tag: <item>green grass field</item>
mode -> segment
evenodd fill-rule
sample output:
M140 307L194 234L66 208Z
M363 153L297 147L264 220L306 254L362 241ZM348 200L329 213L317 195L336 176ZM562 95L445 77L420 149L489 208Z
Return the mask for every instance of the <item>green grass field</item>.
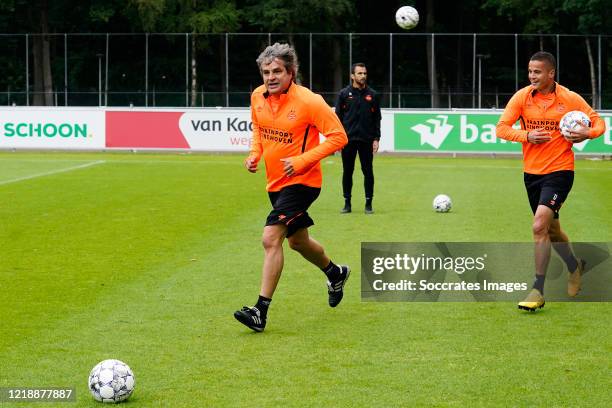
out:
M101 406L92 399L86 385L90 369L101 360L113 357L127 362L136 374L136 390L126 405L137 407L229 407L252 406L362 407L488 407L492 406L609 407L612 384L612 305L608 303L550 303L535 314L520 312L514 303L361 303L359 282L361 241L531 241L531 217L522 183L520 159L376 157L375 215L362 214L362 175L356 169L353 214L341 215L341 163L338 155L324 160L325 181L322 194L310 211L316 223L310 233L323 244L333 260L353 265L344 302L335 310L328 307L324 275L290 250L285 251L285 270L273 302L265 333L255 334L234 320L232 312L257 300L263 254L259 239L269 207L263 174L249 175L242 166L243 155L207 155L103 153L0 153L0 387L76 387L77 402L43 406ZM578 160L575 186L561 214L563 225L573 241L612 241L612 162ZM430 207L434 195L443 192L454 198L453 212L436 215ZM3 403L7 406L25 406L29 404Z

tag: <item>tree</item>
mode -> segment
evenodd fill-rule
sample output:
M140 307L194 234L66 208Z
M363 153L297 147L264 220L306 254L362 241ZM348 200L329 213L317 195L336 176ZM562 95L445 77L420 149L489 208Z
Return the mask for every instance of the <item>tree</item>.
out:
M223 82L215 90L225 88L224 40L216 42L219 37L202 35L231 32L285 33L285 39L299 48L302 44L297 33L386 33L399 31L392 16L398 7L407 3L414 5L421 15L421 22L411 33L523 33L536 35L541 49L550 45L551 33L588 35L584 39L565 37L562 41L577 43L585 56L568 58L569 52L560 56L563 75L586 83L593 94L593 105L601 107L602 99L598 93L597 50L593 36L612 32L610 0L470 0L440 4L432 0L395 0L382 3L365 0L304 0L300 2L285 0L80 0L0 0L0 31L19 35L6 36L0 56L0 89L11 91L11 100L19 101L19 92L29 83L30 102L39 105L54 103L54 85L66 80L70 90L92 92L93 83L92 56L104 51L104 36L73 36L69 33L137 33L130 41L138 50L119 42L111 42L111 60L124 62L109 64L109 78L116 76L126 91L139 90L144 78L144 59L136 57L144 48L140 48L142 33L188 33L189 42L182 36L168 36L162 41L155 40L150 43L151 51L171 49L160 64L150 66L155 78L160 78L162 73L174 78L185 78L185 59L180 50L188 48L190 104L195 104L198 83ZM471 36L452 38L436 37L435 55L427 55L428 66L421 57L416 63L406 62L396 77L418 78L418 86L427 86L432 92L430 106L439 106L439 90L455 82L460 93L471 87L470 64L466 56L471 56ZM347 56L346 35L331 35L327 38L317 37L313 45L322 56L322 62L313 65L322 72L311 86L340 88L346 78ZM514 84L514 70L509 67L488 72L496 80ZM255 46L232 50L236 60L252 60ZM209 76L202 75L203 67L208 67L208 55L218 55L218 67L207 69ZM63 77L64 63L63 33L67 33L68 75ZM384 58L387 48L380 47L367 54L372 60ZM490 64L501 60L504 68L512 66L501 52L492 56ZM121 74L131 63L135 67L133 76L121 82ZM167 80L164 86L170 90L185 89L181 82ZM599 68L607 79L610 64L605 59ZM28 36L29 66L24 66L26 32ZM431 35L418 40L426 42L427 54L431 49ZM268 43L261 35L262 46ZM78 103L75 96L71 103Z
M244 16L247 22L253 27L262 32L275 32L288 33L289 42L292 42L293 34L297 33L320 32L348 32L354 27L355 11L353 2L346 0L305 0L301 1L281 0L246 0ZM340 89L343 84L343 68L341 62L341 44L337 38L333 38L330 53L330 66L333 67L334 89Z
M335 32L350 31L350 22L355 16L355 10L352 2L347 0L337 0L332 2L325 0L305 0L298 2L287 0L247 0L244 8L246 21L252 26L264 32L281 32L288 33L311 32Z
M504 16L513 22L518 31L525 33L531 33L540 34L558 32L557 28L559 15L559 0L541 0L536 2L529 0L486 0L482 7L494 9L499 16ZM543 37L540 37L540 49L544 48L543 41Z
M426 42L427 46L427 50L426 50L428 65L428 75L430 80L431 100L431 108L439 108L439 92L438 87L437 72L435 64L435 55L432 51L433 43L433 38L429 35ZM433 32L435 19L434 18L434 0L427 0L426 29L427 32Z
M199 44L197 34L204 33L222 33L236 31L240 26L240 12L236 7L235 2L230 0L129 0L129 6L137 11L143 29L147 32L157 31L162 32L186 32L191 34L191 91L190 106L196 105L198 87L197 60L198 50L208 46L205 41Z
M565 0L563 4L564 9L570 16L579 17L575 27L576 31L581 34L595 34L608 33L612 32L612 26L610 6L609 1L601 0ZM585 46L590 69L591 87L593 105L601 110L601 95L599 95L597 87L597 78L595 72L595 64L591 48L590 37L585 37Z
M608 0L565 0L561 2L557 0L542 0L535 2L528 0L486 0L482 7L495 9L498 14L517 19L523 33L547 33L562 32L568 34L598 34L612 32L611 14ZM595 62L593 56L589 37L585 37L585 47L589 68L591 89L593 105L601 108L601 97L597 91L597 78L595 72ZM540 36L540 49L543 49L543 40Z
M53 79L51 69L50 51L48 34L49 32L49 9L47 0L39 0L31 3L29 10L31 20L33 26L37 26L40 34L33 36L33 56L34 78L34 87L33 104L38 105L51 106L54 104L53 91Z
M54 101L53 96L53 78L51 68L51 57L49 39L48 33L50 32L49 17L49 5L47 0L34 0L30 2L22 0L4 0L1 5L1 10L11 12L14 21L17 15L23 17L22 22L23 29L29 33L33 33L32 38L33 89L34 91L32 105L53 105ZM11 31L13 31L12 21L8 20L4 22L9 26Z

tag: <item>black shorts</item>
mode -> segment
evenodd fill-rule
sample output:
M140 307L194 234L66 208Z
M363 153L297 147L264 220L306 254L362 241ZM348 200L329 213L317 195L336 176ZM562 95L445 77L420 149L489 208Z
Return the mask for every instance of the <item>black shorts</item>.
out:
M524 173L524 181L528 196L531 208L535 215L538 205L545 205L553 210L555 219L559 218L559 211L570 192L573 184L574 176L574 171L568 170L562 170L543 175L537 175Z
M321 189L300 184L285 187L277 192L268 192L273 209L267 217L266 226L280 224L285 224L288 228L287 237L293 235L298 229L307 228L315 224L308 214L307 210L320 194Z

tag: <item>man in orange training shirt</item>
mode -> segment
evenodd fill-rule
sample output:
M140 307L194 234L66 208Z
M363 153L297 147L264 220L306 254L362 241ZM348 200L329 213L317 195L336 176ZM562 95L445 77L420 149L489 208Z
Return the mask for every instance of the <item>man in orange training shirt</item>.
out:
M521 142L523 146L524 168L524 181L530 205L534 214L532 229L535 245L535 280L532 290L524 300L518 304L519 309L533 311L544 306L544 280L550 257L551 245L567 265L569 273L567 294L573 298L579 293L585 261L576 258L569 243L569 238L561 228L559 220L559 210L566 199L572 187L574 176L574 156L571 145L602 135L605 130L605 123L581 96L555 82L556 59L551 53L541 51L534 54L529 61L528 74L530 85L516 92L508 103L497 125L496 132L498 137L512 141ZM589 118L593 127L580 126L567 137L562 136L559 129L559 123L564 114L574 110L583 111ZM520 119L521 130L513 129L512 125Z
M348 266L334 264L319 243L309 236L308 229L314 223L306 211L320 193L322 178L320 161L327 156L343 148L347 142L347 136L340 121L322 97L295 83L298 65L296 51L287 44L275 43L264 50L256 60L265 84L255 89L251 96L251 112L253 127L253 142L250 154L245 161L245 166L249 172L256 172L259 160L264 158L267 177L267 190L273 208L268 217L263 232L264 259L260 295L255 306L242 308L234 313L236 319L254 331L261 332L266 327L267 312L283 268L283 243L286 237L290 247L324 272L328 280L328 302L331 307L337 306L343 298L343 287L351 272ZM326 137L325 143L319 144L319 132Z

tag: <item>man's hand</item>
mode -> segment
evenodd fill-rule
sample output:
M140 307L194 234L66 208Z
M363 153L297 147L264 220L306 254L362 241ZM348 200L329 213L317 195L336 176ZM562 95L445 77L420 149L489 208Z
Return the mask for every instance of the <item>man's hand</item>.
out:
M550 132L544 130L544 128L540 128L528 132L527 136L527 140L529 143L536 144L540 144L548 142L552 139Z
M249 172L254 173L257 171L257 161L253 158L249 157L245 160L244 164L246 168Z
M293 166L292 159L290 158L284 158L280 160L283 162L283 168L284 172L287 177L291 177L295 175L295 170Z
M374 140L372 144L372 149L373 153L377 153L377 152L379 148L379 142L378 140Z
M566 140L573 143L579 143L589 138L590 129L584 122L580 121L579 126L572 131L570 131L568 136L563 135Z

